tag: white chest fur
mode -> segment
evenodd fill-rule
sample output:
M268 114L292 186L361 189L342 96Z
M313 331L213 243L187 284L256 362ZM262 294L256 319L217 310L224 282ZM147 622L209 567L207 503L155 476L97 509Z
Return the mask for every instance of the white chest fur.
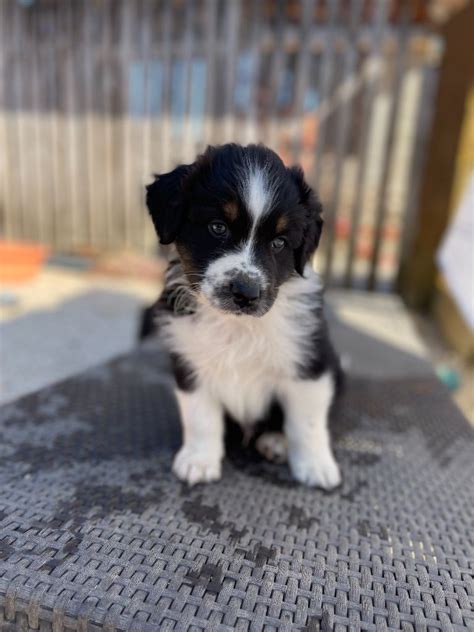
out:
M318 277L312 270L307 270L306 278L294 278L283 285L273 306L265 316L258 318L244 315L238 316L219 311L204 300L199 302L196 314L171 318L165 323L161 333L167 347L182 356L196 371L199 385L219 400L226 409L242 424L253 423L263 415L281 382L296 379L299 365L303 362L308 349L309 338L318 325L313 311L320 298L320 285Z

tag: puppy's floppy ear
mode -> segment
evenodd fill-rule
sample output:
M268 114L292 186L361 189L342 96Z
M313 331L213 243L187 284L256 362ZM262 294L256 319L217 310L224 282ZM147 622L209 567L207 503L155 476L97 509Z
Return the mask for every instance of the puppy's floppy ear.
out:
M184 217L184 208L183 189L184 181L191 171L193 165L180 165L171 172L161 175L155 175L155 181L146 187L146 203L161 244L169 244L174 241Z
M294 251L295 261L295 268L298 273L303 276L305 265L316 250L318 246L321 235L323 225L323 221L321 216L322 210L322 206L317 196L313 190L306 182L304 178L304 173L301 167L297 166L288 169L289 172L298 189L300 197L300 202L306 211L305 225L303 235L303 240L300 246Z

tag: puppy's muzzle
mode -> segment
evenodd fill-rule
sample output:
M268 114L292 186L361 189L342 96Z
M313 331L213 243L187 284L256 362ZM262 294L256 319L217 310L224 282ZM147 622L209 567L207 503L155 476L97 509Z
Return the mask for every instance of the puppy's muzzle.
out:
M239 276L233 280L230 285L230 292L235 305L240 308L247 308L255 305L261 297L261 289L259 281L255 278Z

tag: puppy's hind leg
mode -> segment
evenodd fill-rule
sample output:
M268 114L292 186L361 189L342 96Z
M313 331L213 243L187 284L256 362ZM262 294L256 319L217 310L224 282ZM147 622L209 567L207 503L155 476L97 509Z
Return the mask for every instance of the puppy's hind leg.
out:
M183 444L175 457L173 464L173 471L179 479L191 485L201 482L208 482L218 480L221 476L221 464L224 453L224 444L223 437L224 433L223 412L220 404L203 389L199 388L192 392L185 392L179 389L176 393L180 409L183 434Z
M288 450L288 445L286 436L281 432L265 432L258 437L255 446L258 452L269 461L280 464L287 462Z

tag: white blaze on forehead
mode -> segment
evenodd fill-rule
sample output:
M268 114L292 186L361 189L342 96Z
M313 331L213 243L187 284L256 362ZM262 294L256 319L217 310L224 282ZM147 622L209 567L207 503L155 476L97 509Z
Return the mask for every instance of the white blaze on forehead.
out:
M257 221L267 212L270 210L274 194L273 193L271 183L268 176L268 172L263 167L249 166L248 171L244 180L242 193L246 205L253 219Z
M267 170L263 167L252 164L248 164L245 171L242 175L241 195L253 221L249 234L239 249L223 255L209 265L205 273L205 280L202 286L204 294L212 295L214 288L231 280L231 277L240 274L247 275L258 279L263 288L268 284L265 272L254 262L253 246L257 227L262 217L270 211L275 192Z

